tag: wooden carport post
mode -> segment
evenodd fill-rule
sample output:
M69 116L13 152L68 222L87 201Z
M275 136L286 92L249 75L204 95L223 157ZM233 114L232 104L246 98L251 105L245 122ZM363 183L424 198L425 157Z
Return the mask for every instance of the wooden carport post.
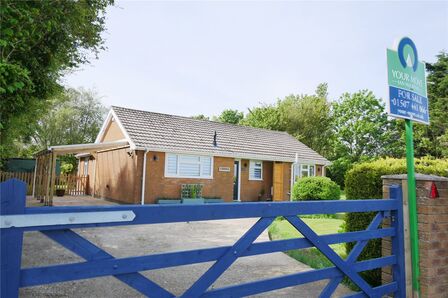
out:
M53 151L52 151L50 156L49 163L49 171L50 183L48 200L46 205L49 206L53 206L53 199L55 183L56 173L56 160L57 154Z

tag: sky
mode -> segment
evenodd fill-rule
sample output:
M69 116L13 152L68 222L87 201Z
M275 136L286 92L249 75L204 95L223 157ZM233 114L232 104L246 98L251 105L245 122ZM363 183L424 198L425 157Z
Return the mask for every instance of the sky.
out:
M334 1L330 2L258 2L254 1L242 2L183 2L120 1L107 10L106 31L103 35L107 49L101 52L98 59L65 76L63 82L67 87L95 89L105 106L115 105L157 112L187 116L200 114L217 115L224 109L236 109L246 112L250 108L263 103L270 104L290 94L313 94L318 83L325 82L329 84L329 99L336 100L345 92L355 92L362 89L372 90L377 97L387 98L386 48L391 48L395 42L405 35L412 38L418 49L419 60L433 63L441 50L448 50L448 1L436 2L423 1L419 2L363 2Z

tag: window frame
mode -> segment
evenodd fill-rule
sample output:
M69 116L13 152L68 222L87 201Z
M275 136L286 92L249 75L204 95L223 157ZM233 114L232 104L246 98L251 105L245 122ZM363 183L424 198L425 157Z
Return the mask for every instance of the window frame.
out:
M297 178L312 177L316 177L316 164L294 163L293 166L294 167L293 174L294 183L295 183ZM302 175L302 171L306 171L308 173L307 177ZM296 169L298 166L297 175L296 174ZM313 174L314 175L309 175L311 174L312 171ZM304 167L308 168L305 170ZM313 170L311 171L311 168L313 168Z
M213 179L214 164L214 160L213 156L204 155L190 154L172 153L166 152L165 154L165 158L164 177L167 178L177 178L200 179ZM196 163L200 165L199 166L200 175L198 176L181 175L180 172L180 161L182 156L190 156L199 157L199 162ZM176 157L177 164L176 165L176 174L169 174L168 171L168 156L171 155L175 155ZM210 158L210 175L203 175L203 165L202 158Z
M250 160L249 163L249 167L248 180L253 181L263 181L263 161L261 160ZM252 177L251 176L251 170L252 166L255 166L255 163L259 163L261 164L260 169L260 178Z

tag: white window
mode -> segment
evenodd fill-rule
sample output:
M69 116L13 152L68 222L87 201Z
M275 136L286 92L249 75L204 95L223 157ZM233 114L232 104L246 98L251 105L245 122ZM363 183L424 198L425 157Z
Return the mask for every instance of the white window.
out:
M185 155L166 153L165 170L165 176L168 177L193 178L212 178L212 174L213 164L212 157L208 156L189 155Z
M262 168L263 164L262 161L256 161L252 160L250 161L249 170L249 180L262 180Z
M314 165L302 164L295 164L293 165L294 171L294 181L297 181L298 178L313 176L315 176L315 167Z

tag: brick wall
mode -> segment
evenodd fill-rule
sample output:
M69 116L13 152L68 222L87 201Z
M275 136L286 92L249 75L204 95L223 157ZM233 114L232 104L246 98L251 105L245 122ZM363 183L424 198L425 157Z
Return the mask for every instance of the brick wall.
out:
M223 199L227 202L231 202L233 199L233 178L234 158L214 157L213 170L213 179L179 178L166 178L164 174L165 166L165 153L161 152L148 152L147 159L146 174L145 197L145 203L148 204L156 203L156 200L160 198L180 198L180 194L181 184L203 184L203 196L208 197L219 197ZM218 167L229 167L231 172L220 172Z
M421 297L448 297L448 179L440 177L424 175L417 175L417 198L418 218L420 261L420 273ZM411 294L411 271L409 235L405 235L409 230L408 226L407 197L407 181L404 175L397 175L393 176L385 176L383 180L383 188L384 198L389 197L387 186L393 184L402 185L404 196L405 236L407 295ZM390 254L390 242L386 238L382 243L383 255ZM430 198L430 194L431 186L434 181L440 196L434 199ZM390 268L384 268L382 276L384 282L390 281Z
M259 196L263 190L266 195L272 195L271 193L273 170L273 162L263 161L263 171L262 176L263 180L249 180L249 165L250 161L243 159L241 162L241 188L240 195L241 201L259 201Z

